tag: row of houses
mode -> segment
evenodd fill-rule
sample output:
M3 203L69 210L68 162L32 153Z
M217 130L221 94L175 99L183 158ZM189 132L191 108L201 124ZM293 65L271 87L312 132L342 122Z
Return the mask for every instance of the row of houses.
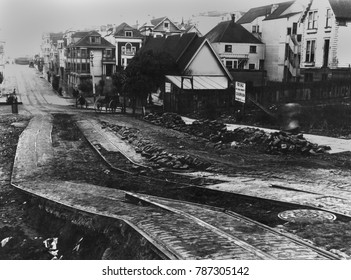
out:
M62 33L49 33L43 35L42 52L44 71L60 77L62 85L69 90L75 87L85 79L93 79L94 84L98 84L101 79L109 84L111 75L119 68L125 68L140 49L169 52L181 66L178 75L166 75L167 81L164 91L168 92L170 105L178 92L170 89L185 90L201 90L207 92L224 90L228 91L235 81L243 82L249 86L263 86L267 81L282 82L303 82L318 81L339 78L350 78L351 57L348 53L351 30L351 0L296 0L252 8L237 20L232 16L231 20L222 22L215 26L206 34L201 34L195 25L174 22L167 17L152 20L137 28L124 23L104 30L82 31L69 31ZM232 102L225 96L219 103ZM182 107L178 101L172 108ZM200 94L192 97L198 101ZM189 99L182 102L189 103Z

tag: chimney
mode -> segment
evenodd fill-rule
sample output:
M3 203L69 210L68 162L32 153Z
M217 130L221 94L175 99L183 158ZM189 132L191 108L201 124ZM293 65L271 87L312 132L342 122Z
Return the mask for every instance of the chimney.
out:
M235 14L233 14L231 15L232 21L234 24L235 22Z

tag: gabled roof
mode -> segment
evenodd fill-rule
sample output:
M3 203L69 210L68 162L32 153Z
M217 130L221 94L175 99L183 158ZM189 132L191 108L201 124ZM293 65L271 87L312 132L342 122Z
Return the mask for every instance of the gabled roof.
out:
M239 24L236 23L232 20L229 21L221 22L206 34L205 37L212 43L245 43L258 44L262 44L262 42L252 34Z
M214 56L222 67L227 76L231 79L230 75L226 68L224 67L214 51L213 50L208 40L204 37L200 37L195 33L188 33L181 35L176 35L168 36L167 38L163 37L154 38L152 37L148 37L144 45L140 50L140 52L143 52L151 50L155 52L165 52L172 56L178 67L181 72L185 71L187 67L204 44L208 44Z
M196 33L189 33L181 36L179 35L168 36L167 38L163 37L156 37L158 38L148 37L144 45L140 51L147 51L152 50L155 52L165 52L171 55L176 62L180 59L183 53L195 39L199 38Z
M73 33L71 37L74 38L82 38L89 34L91 32L87 31L80 31Z
M102 38L100 34L96 31L89 31L91 32L87 32L87 34L78 41L77 42L72 44L72 46L77 47L86 47L103 48L107 47L111 48L114 48L115 46L107 41L106 39ZM90 38L89 37L93 36L100 37L101 39L101 43L99 44L95 44L90 42Z
M50 39L52 42L52 44L56 45L58 40L62 40L63 38L63 33L61 32L59 33L50 33Z
M161 23L166 19L168 18L166 17L162 17L154 19L151 20L151 24L155 26L155 27Z
M171 24L176 30L176 31L180 31L179 27L167 17L166 16L164 17L153 19L151 20L151 24L154 25L154 30L158 28L165 20L168 20Z
M131 26L124 22L125 23L123 23L116 27L114 35L114 37L125 37L125 31L132 31L133 33L133 38L139 38L143 37L140 32L140 31L135 28L131 27Z
M181 24L177 27L183 32L186 33L195 32L199 34L201 36L202 36L201 32L200 32L196 26L197 25L191 24Z
M351 1L349 0L329 0L330 4L335 15L336 19L346 20L350 20L351 18Z
M284 11L285 11L296 1L291 1L282 3L279 4L275 4L278 5L276 9L271 14L267 16L264 20L271 20L279 18L287 17L298 13L293 13L282 15Z
M242 24L249 23L253 22L256 18L264 16L268 16L276 17L278 16L294 3L294 1L287 1L289 2L284 2L280 3L267 5L258 7L252 8L241 17L237 22L238 24ZM277 5L277 9L271 13L271 10L273 5Z

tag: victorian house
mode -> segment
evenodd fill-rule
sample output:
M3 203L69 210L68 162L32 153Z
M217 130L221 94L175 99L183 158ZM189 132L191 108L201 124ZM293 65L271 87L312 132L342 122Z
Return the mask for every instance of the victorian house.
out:
M265 59L264 68L266 72L267 81L295 81L299 80L300 72L299 68L301 35L302 31L299 25L299 21L305 8L309 0L301 0L299 1L289 1L252 8L240 18L237 22L259 39L265 44Z
M266 52L265 69L267 73L267 80L279 82L295 82L300 80L300 58L301 48L302 28L300 21L304 10L308 5L308 0L301 0L297 1L286 2L282 4L277 4L276 9L262 21L262 41L266 46Z
M305 11L301 21L303 24L303 30L301 52L301 71L305 81L318 81L338 78L349 79L351 76L351 62L350 49L351 41L350 37L351 31L351 1L347 0L321 0L315 1L311 0L310 4Z
M115 50L116 63L117 67L120 67L125 69L138 50L142 47L143 39L144 38L138 29L132 27L126 23L123 23L116 27L113 34L115 47L116 51Z
M139 30L143 36L162 37L166 37L171 35L175 35L183 33L179 26L168 18L169 17L162 17L160 18L152 19L152 20L142 25L139 29Z
M79 85L82 80L87 79L92 79L94 85L99 84L100 80L107 82L109 82L114 71L115 71L116 65L115 46L102 37L97 31L90 31L88 32L76 32L67 38L66 63L66 70L68 78L67 81L70 87L75 88Z
M239 24L235 23L235 16L233 15L231 20L222 22L209 31L205 36L209 41L225 66L229 70L235 81L239 81L249 83L256 86L262 85L264 78L264 71L263 71L265 55L265 46L261 41Z

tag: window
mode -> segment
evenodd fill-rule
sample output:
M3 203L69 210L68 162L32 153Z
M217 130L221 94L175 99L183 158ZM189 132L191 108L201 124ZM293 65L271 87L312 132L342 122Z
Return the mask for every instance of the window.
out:
M238 67L238 61L236 60L226 60L225 63L226 68L231 69L237 69Z
M132 50L132 45L129 43L128 42L125 46L126 50L126 52L131 52Z
M231 53L232 51L232 45L225 45L225 52Z
M311 63L315 61L315 40L308 40L306 43L306 55L305 62L307 62Z
M264 69L264 60L260 59L262 60L259 60L259 69L262 70Z
M255 64L249 64L249 68L250 70L254 70L255 68Z
M107 49L104 51L105 57L110 58L112 57L112 50L108 49Z
M90 42L93 44L98 44L102 41L100 39L102 38L95 36L91 36L90 38Z
M233 61L228 61L228 60L225 62L226 68L231 69L233 69Z
M169 22L164 22L164 29L169 29Z
M297 23L293 23L292 32L293 35L296 35L297 33L297 26L298 28Z
M252 28L252 33L259 33L259 25L253 25Z
M312 11L308 13L308 30L315 29L317 29L317 11Z
M128 37L132 37L133 36L133 32L131 31L125 31L125 36Z
M257 46L250 46L250 53L256 53L257 51Z
M332 14L331 9L327 9L326 20L326 28L331 27L331 22Z
M81 57L83 58L87 58L87 50L85 49L81 49Z

